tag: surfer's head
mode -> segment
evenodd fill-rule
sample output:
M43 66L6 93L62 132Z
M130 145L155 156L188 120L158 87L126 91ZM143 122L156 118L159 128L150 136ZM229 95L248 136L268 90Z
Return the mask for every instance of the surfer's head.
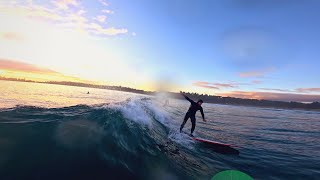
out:
M202 105L203 101L204 100L199 99L197 102L198 105Z

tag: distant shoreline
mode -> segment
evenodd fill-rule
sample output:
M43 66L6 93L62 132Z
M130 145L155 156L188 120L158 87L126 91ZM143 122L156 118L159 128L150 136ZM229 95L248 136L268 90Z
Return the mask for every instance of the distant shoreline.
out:
M200 99L205 100L203 101L207 103L218 104L228 105L249 106L253 107L272 108L291 109L296 110L298 109L318 111L320 110L320 103L318 102L309 103L293 102L276 101L266 100L250 99L246 99L230 97L226 97L207 95L193 93L183 92L192 99ZM112 90L142 94L155 96L158 92L151 91L147 91L126 87L119 86L97 85L77 82L59 81L51 81L41 82L22 79L10 78L0 77L0 80L5 81L26 82L33 83L48 84L63 85L68 86L83 87ZM177 99L184 99L179 93L169 92L165 92L169 97Z

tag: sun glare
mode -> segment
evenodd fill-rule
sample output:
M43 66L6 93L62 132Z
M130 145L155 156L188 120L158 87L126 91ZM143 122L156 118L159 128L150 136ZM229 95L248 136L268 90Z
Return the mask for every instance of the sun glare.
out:
M94 80L92 81L106 82L112 85L120 85L131 86L129 85L141 86L147 79L137 71L130 67L127 62L112 52L116 51L111 48L111 44L106 37L102 46L101 39L95 38L79 27L77 28L66 28L64 24L55 24L51 22L42 21L38 19L27 17L30 12L26 11L7 11L5 15L0 17L0 19L3 24L0 28L1 34L6 34L10 32L11 36L7 36L1 35L0 47L0 57L5 57L9 59L17 60L49 68L54 71L64 74L66 76L72 76L84 79ZM43 75L33 75L22 73L16 73L15 76L21 75L35 79L48 79ZM14 37L21 37L17 39L13 40ZM135 79L130 81L127 79ZM61 80L61 77L56 78Z

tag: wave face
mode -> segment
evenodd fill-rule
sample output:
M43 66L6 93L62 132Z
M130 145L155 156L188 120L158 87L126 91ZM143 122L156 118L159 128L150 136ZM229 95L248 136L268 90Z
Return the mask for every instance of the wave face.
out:
M70 107L58 108L43 108L28 106L22 106L0 110L0 140L1 146L0 169L1 179L109 179L173 179L202 177L202 175L192 170L196 164L200 167L200 163L190 157L184 152L180 152L180 149L188 149L188 141L184 142L180 141L184 135L180 135L174 132L165 113L160 111L147 99L129 99L124 102L94 106L79 105ZM179 167L179 162L184 162L191 167Z

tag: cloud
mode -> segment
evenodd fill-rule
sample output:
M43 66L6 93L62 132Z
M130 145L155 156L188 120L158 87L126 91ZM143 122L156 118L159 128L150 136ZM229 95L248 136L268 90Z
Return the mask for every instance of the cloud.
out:
M54 8L51 8L43 6L31 4L31 5L18 4L12 5L9 3L2 3L4 4L0 4L0 11L5 15L9 15L12 17L18 16L21 17L25 17L36 20L53 21L60 21L64 20L64 18L61 13L58 12L60 11L55 11Z
M81 16L82 15L86 13L86 11L82 9L80 10L78 10L77 14Z
M69 6L78 6L79 4L80 3L76 0L54 0L56 1L52 1L52 2L56 7L60 9L67 10L69 9Z
M266 69L258 71L253 71L243 72L239 73L239 76L243 78L261 78L265 77L265 74L269 73L275 70L272 68L268 68L270 69Z
M211 84L212 83L197 81L199 82L195 82L191 84L194 86L195 86L211 89L215 89L219 90L220 88Z
M90 27L91 32L95 33L93 34L104 35L111 35L124 34L128 32L128 30L124 28L122 29L118 29L113 27L109 28L104 28L100 25L95 23L91 23L89 27Z
M221 93L217 93L217 95L224 96L235 97L239 98L252 99L263 99L268 100L283 101L287 101L306 102L311 102L320 101L320 95L309 95L303 94L287 93L283 93L263 92L258 92L238 91L231 91L233 92Z
M240 85L242 84L240 83L213 83L201 81L197 81L197 82L192 83L192 85L200 87L212 89L216 89L218 90L222 88L236 88Z
M21 41L25 38L20 34L15 32L5 32L1 33L0 31L0 39L11 40L17 41Z
M274 91L285 92L289 92L304 93L312 93L312 92L316 93L320 92L320 88L299 88L292 90L286 89L270 88L258 88L261 90Z
M22 35L24 38L24 42L17 42L0 39L0 58L12 60L20 60L43 67L47 67L66 76L77 77L83 79L88 79L105 82L111 85L122 85L139 88L139 87L148 88L146 84L151 81L151 77L145 75L145 70L138 70L132 66L132 61L129 61L128 57L120 53L121 47L111 41L101 38L125 34L129 31L125 28L119 28L110 26L106 23L102 24L92 19L101 13L101 7L97 1L92 5L99 9L92 10L81 4L77 7L73 7L67 10L61 10L57 8L51 3L42 4L36 4L40 1L35 1L31 4L20 1L13 5L5 1L1 1L0 6L0 20L1 24L0 28L0 32L14 32ZM28 73L15 73L20 75ZM41 78L45 75L41 73ZM80 2L87 3L85 0Z
M0 4L0 11L5 15L6 15L10 18L2 21L7 21L7 25L11 18L13 22L13 17L17 18L15 17L25 18L38 22L42 22L46 23L67 29L70 29L78 31L80 30L88 34L93 35L112 36L129 33L126 28L109 27L105 22L109 18L105 15L101 15L96 12L90 12L89 13L90 9L86 9L86 6L81 5L79 1L73 0L57 0L52 2L52 4L37 4L33 3L25 4L27 3L18 2L13 5L7 2ZM109 14L114 12L110 10L102 10L97 11L102 12Z
M250 82L253 84L261 84L263 82L259 80L254 80Z
M103 15L99 15L94 18L94 19L102 23L104 23L106 21L107 17Z
M303 93L310 92L320 92L320 88L298 88L296 89L295 90L295 91Z
M273 91L286 92L293 92L291 90L285 89L271 88L258 88L261 90Z
M250 71L252 72L245 72L239 73L239 76L243 78L252 77L263 77L264 76L264 72Z
M100 3L104 6L109 6L109 5L106 1L102 0L99 0Z
M20 71L24 72L41 73L51 74L55 74L58 73L49 69L37 66L27 63L11 60L0 59L0 69L3 70L7 70Z
M213 85L223 88L234 88L238 87L238 86L232 83L213 83Z
M104 9L100 11L103 13L108 14L114 14L114 11L106 9Z

